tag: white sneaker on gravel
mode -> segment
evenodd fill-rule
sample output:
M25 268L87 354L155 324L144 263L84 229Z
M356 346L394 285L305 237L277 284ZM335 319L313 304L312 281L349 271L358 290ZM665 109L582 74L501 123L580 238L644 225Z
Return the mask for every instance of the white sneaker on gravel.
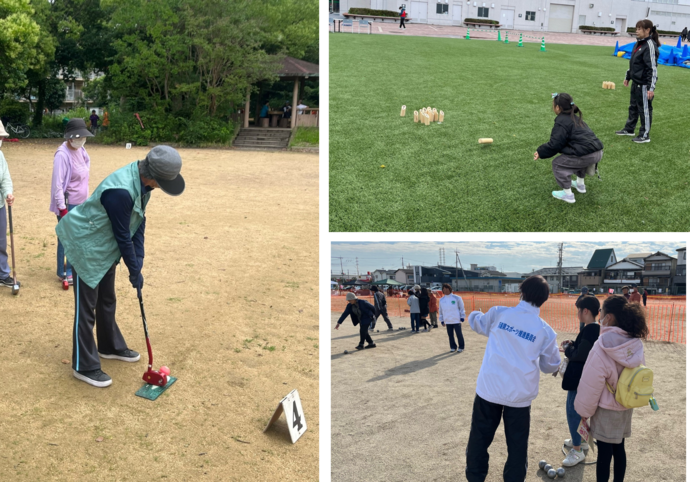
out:
M579 452L574 449L571 449L567 457L563 460L562 465L566 467L572 467L584 461L585 457L584 450L579 451Z
M574 447L573 446L572 439L567 439L564 441L564 445L568 448L570 449ZM584 450L589 450L589 446L587 442L582 442L581 444L581 448Z

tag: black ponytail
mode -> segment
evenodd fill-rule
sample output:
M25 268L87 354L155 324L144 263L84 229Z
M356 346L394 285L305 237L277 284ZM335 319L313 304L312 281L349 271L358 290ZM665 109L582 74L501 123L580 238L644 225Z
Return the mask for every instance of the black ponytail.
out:
M650 36L655 43L656 43L657 47L660 46L659 36L656 27L651 20L646 19L636 22L636 28L650 29Z
M571 118L576 125L581 126L583 122L581 117L583 117L582 112L576 104L575 106L573 99L569 94L565 93L559 93L554 99L554 106L557 106L561 109L561 113L570 114Z

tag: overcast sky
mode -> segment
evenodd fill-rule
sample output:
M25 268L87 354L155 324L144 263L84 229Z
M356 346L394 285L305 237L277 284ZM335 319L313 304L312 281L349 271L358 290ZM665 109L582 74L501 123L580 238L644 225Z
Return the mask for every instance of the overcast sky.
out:
M356 257L359 263L359 273L364 275L368 271L372 272L377 269L397 269L402 267L402 258L405 264L432 266L439 264L439 248L444 247L446 265L455 266L455 250L458 250L459 259L465 269L470 269L470 264L477 264L481 266L495 266L499 271L527 273L545 267L556 267L558 260L558 243L550 242L458 242L454 243L442 242L334 242L332 244L331 273L341 273L341 260L337 257L342 257L342 265L345 273L356 274ZM647 252L654 253L660 251L673 257L678 256L676 250L686 246L682 243L646 242L566 242L564 246L563 267L586 267L595 249L613 248L619 261L629 254Z

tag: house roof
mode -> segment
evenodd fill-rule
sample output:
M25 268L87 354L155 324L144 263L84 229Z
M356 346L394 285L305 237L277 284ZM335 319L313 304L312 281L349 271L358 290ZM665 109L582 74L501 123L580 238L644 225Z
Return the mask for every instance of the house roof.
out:
M648 252L650 253L634 253L627 256L623 259L638 258L644 258L653 254L654 253Z
M684 251L687 249L684 247L682 248L680 248L675 251Z
M489 277L506 277L505 273L499 272L501 271L487 270L483 270L478 273L480 273L480 277L484 278Z
M471 278L471 282L479 282L489 280L515 281L524 281L524 279L519 277L492 276L485 276L487 277ZM453 277L450 279L460 280L464 280L464 277Z
M597 249L593 254L587 267L587 269L599 269L606 268L609 259L611 255L614 251L613 249Z
M652 255L646 257L645 259L657 256L662 256L671 259L676 259L662 252L657 252L653 254L650 254Z
M549 267L538 270L528 274L531 276L536 275L547 276L558 276L558 267ZM578 275L577 274L584 269L581 267L561 267L561 274L564 276Z
M402 268L400 269L395 270L396 274L398 271L402 271L406 274L412 274L414 270L406 268Z
M281 67L277 73L281 77L319 77L319 65L308 62L291 57L285 57L282 61Z
M608 266L606 269L607 271L614 270L618 270L643 269L644 265L632 261L626 258L618 262ZM627 268L622 267L617 265L622 265L624 264L628 264L633 266Z

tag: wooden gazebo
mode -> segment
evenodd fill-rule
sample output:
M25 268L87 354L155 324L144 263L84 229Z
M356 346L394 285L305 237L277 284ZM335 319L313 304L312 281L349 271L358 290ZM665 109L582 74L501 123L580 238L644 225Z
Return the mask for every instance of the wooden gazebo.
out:
M292 107L293 111L291 127L294 130L299 123L296 106L299 99L299 94L303 86L305 80L309 78L319 77L319 65L290 57L285 57L277 74L281 81L294 81L293 96ZM248 91L244 112L243 127L249 128L250 94ZM255 119L258 119L260 106L257 101L257 106ZM308 109L311 111L317 110L315 109Z

